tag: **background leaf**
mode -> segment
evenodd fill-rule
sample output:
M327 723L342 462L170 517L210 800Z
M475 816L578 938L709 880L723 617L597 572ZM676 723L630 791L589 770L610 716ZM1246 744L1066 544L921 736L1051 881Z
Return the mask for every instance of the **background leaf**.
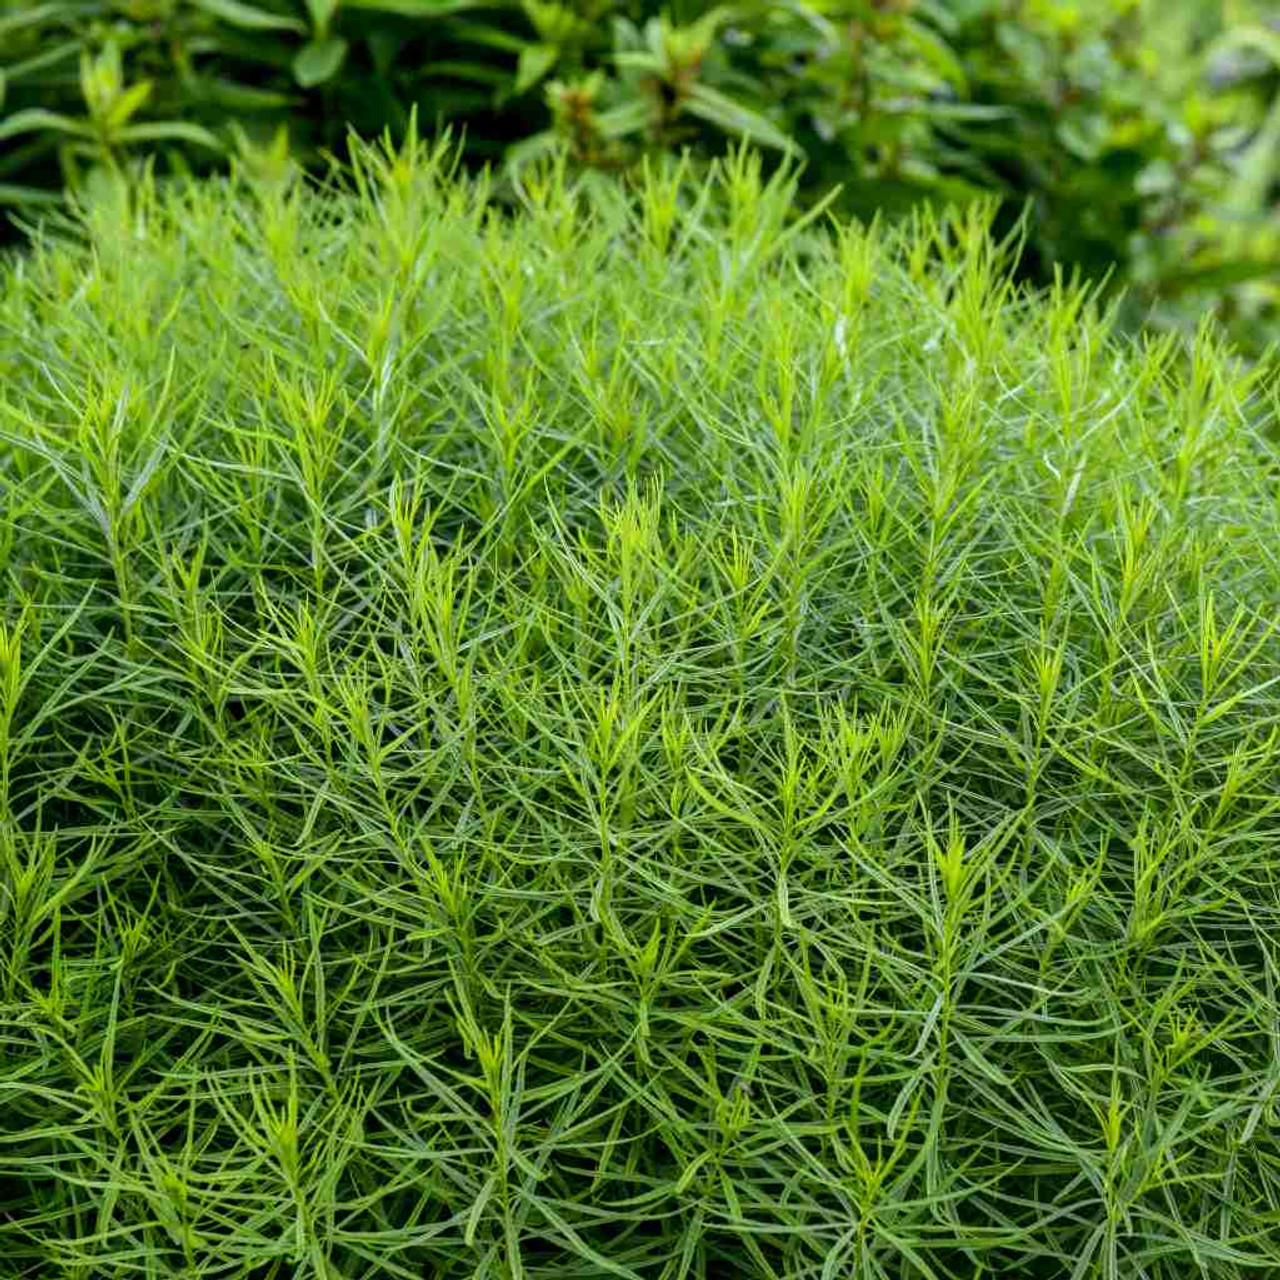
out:
M224 150L221 142L208 130L191 122L173 121L156 121L131 125L120 133L121 141L135 143L170 142L185 142L213 150Z
M704 84L694 84L684 101L684 108L692 114L718 126L733 135L795 155L801 154L798 146L775 125L760 113L744 106Z
M28 108L0 118L0 140L26 133L49 131L81 137L92 136L92 130L86 122L40 108Z
M305 88L311 88L331 80L339 71L346 57L349 47L347 41L339 37L329 37L322 40L314 40L305 45L297 54L292 65L294 74L298 84Z
M300 20L268 11L246 3L242 0L188 0L194 6L235 27L252 31L273 30L283 30L306 34L308 27Z
M546 76L554 66L559 55L559 48L553 45L535 43L526 45L520 54L515 89L517 94L526 92Z
M484 0L345 0L344 9L379 12L420 19L436 18L472 9L487 7Z

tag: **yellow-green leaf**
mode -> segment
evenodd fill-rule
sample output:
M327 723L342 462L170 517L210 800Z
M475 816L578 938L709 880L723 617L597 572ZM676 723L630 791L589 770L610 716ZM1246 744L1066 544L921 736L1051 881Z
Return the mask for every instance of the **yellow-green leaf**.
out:
M153 88L153 81L143 80L124 91L112 105L106 116L106 126L113 131L125 125L150 96Z
M552 68L559 56L559 50L555 45L534 43L526 46L520 53L515 90L517 94L526 92L544 78Z

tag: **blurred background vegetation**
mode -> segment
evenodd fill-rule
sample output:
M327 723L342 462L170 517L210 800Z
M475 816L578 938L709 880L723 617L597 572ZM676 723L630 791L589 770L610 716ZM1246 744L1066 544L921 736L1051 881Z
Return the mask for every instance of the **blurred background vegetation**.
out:
M510 195L530 162L551 151L600 176L628 170L656 150L687 148L695 166L743 139L804 162L803 196L813 202L840 184L837 207L861 217L902 218L922 201L961 204L996 192L1007 228L1026 215L1022 275L1042 284L1060 267L1125 289L1129 322L1190 331L1212 310L1248 355L1262 354L1280 326L1280 6L1261 0L809 0L721 5L600 0L0 0L0 196L10 244L26 235L42 208L119 196L148 169L160 177L235 168L254 182L286 184L344 154L347 133L403 135L414 107L425 126L461 131L468 165L492 165Z

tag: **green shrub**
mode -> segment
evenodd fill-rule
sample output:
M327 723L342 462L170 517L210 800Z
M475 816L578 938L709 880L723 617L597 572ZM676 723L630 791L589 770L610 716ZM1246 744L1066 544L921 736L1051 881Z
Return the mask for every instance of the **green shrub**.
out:
M841 158L834 181L856 177L869 206L909 203L944 180L930 165L941 141L931 127L939 120L1007 115L1006 111L946 102L964 88L965 70L941 38L941 27L954 27L944 6L923 6L920 19L899 4L683 6L673 16L650 3L598 0L563 6L541 0L478 5L462 0L129 0L36 5L6 0L13 12L4 21L10 106L0 134L33 140L5 163L10 176L51 157L61 142L113 162L132 144L171 140L216 150L212 135L138 135L136 119L154 131L153 115L188 118L207 127L253 121L264 137L276 123L288 122L304 159L343 144L349 124L364 134L404 130L411 107L427 120L470 121L469 152L497 159L511 140L518 160L566 140L578 160L595 165L630 165L648 150L743 138L793 154L833 140ZM19 201L39 188L10 185L9 199ZM976 193L952 179L949 195ZM62 166L73 187L78 173Z
M963 203L993 192L1003 197L1006 229L1031 204L1024 274L1044 285L1058 262L1130 287L1129 319L1192 330L1209 305L1255 355L1274 329L1280 244L1272 211L1280 152L1280 33L1264 24L1261 0L1218 6L1187 0L803 0L790 4L677 4L668 12L645 0L526 0L485 4L451 0L0 0L0 147L0 202L23 206L55 199L61 187L100 191L160 148L163 169L204 171L230 157L264 173L279 172L291 157L314 170L327 152L343 152L348 125L366 136L403 135L410 112L466 130L468 164L502 163L510 177L532 156L566 146L577 162L604 169L633 169L642 157L690 146L703 161L743 139L807 161L802 197L812 203L840 183L844 212L900 217L921 202Z
M1260 20L1272 7L1250 2L1219 6L1191 0L1082 0L1067 4L1044 1L1003 6L1004 15L967 28L962 55L977 99L1013 108L1008 123L965 144L996 168L1000 187L1012 197L1026 192L1035 204L1032 273L1040 275L1054 262L1077 264L1096 277L1110 270L1130 292L1130 312L1137 318L1193 332L1206 308L1230 325L1234 338L1255 355L1276 332L1280 248L1273 211L1280 184L1280 33Z
M1280 509L1261 386L1202 331L1184 376L1171 338L1120 341L1090 291L1063 285L1041 298L1012 286L982 210L889 233L791 219L793 181L736 152L703 184L655 161L624 185L533 166L518 217L495 212L485 186L451 177L456 155L409 143L366 153L344 191L142 184L129 208L98 203L84 225L56 221L0 276L0 574L0 1071L5 1153L0 1252L12 1275L189 1276L1063 1276L1234 1277L1280 1270L1277 1027Z

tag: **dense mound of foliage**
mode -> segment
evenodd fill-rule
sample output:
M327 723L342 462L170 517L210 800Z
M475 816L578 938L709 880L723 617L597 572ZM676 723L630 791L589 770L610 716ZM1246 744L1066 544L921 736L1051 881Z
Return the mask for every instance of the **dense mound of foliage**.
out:
M321 192L194 185L49 231L0 281L0 572L6 582L0 624L0 1270L18 1277L911 1277L1237 1277L1279 1270L1280 784L1277 461L1257 383L1202 334L1184 374L1169 341L1122 344L1085 290L1016 291L982 216L918 220L902 235L789 219L791 183L740 152L716 167L713 187L654 164L630 187L531 173L514 219L411 138L402 151L362 152L350 184Z
M1032 210L1023 273L1044 285L1059 261L1130 285L1133 320L1192 329L1206 305L1231 322L1236 340L1257 352L1274 331L1280 240L1273 211L1280 189L1280 37L1270 0L803 0L788 4L562 0L0 0L0 205L27 209L62 198L64 187L87 199L150 160L163 172L224 166L229 158L264 173L316 165L325 149L342 152L348 127L367 137L402 136L411 114L466 129L467 161L501 163L512 173L532 154L563 145L579 163L611 171L689 144L704 159L743 139L806 160L805 202L842 183L846 212L897 216L923 201L962 201L998 193L1009 221L1029 202Z

